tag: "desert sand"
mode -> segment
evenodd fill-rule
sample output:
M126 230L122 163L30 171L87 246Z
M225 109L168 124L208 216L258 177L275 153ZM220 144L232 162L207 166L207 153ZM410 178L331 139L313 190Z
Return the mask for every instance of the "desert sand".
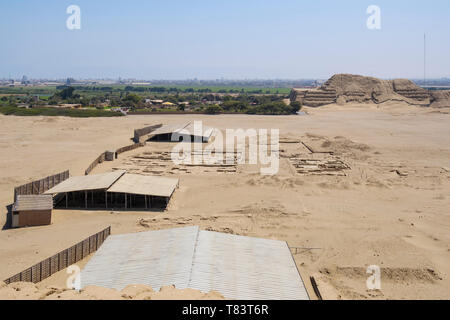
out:
M194 300L222 300L226 299L218 292L203 293L197 290L187 289L179 290L172 286L166 286L157 291L145 285L128 285L120 291L112 289L93 286L88 286L79 291L67 289L66 287L62 286L36 284L23 282L13 283L8 285L0 284L0 297L4 300L98 300L183 300L187 298Z
M292 250L299 270L311 297L315 297L308 277L314 276L324 299L450 299L450 111L446 109L420 108L401 102L389 102L378 104L362 104L330 105L315 109L306 107L307 116L194 115L160 115L81 119L58 117L0 117L0 188L1 224L6 222L7 206L13 203L13 187L68 169L72 175L82 175L87 166L102 152L130 144L134 129L160 123L179 123L201 119L204 124L222 130L229 128L280 128L281 144L280 172L274 176L261 176L253 166L237 166L236 172L176 171L166 168L162 175L179 177L180 185L165 212L76 211L54 210L51 226L0 230L0 279L5 279L109 226L114 234L196 225L204 229L287 241ZM333 158L338 158L351 168L343 175L314 175L296 172L290 159L307 151L300 140L320 151L333 152ZM107 172L115 168L122 168L146 174L152 171L151 165L135 158L147 153L162 152L171 146L150 142L144 147L121 155L118 161L106 162L95 169L93 173ZM62 290L67 276L62 271L43 281L43 288L27 287L35 299L50 297L99 298L99 288L79 294ZM371 265L381 266L381 290L369 291L366 286L366 268ZM22 297L11 285L0 290L0 299ZM104 296L120 297L120 293L107 292Z

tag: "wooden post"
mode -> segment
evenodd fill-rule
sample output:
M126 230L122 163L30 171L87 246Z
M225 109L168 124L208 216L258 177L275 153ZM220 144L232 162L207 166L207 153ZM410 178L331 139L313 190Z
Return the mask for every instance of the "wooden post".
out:
M125 210L127 207L127 195L125 192L124 196L125 194Z
M85 189L85 208L87 209L88 206L87 201L87 192Z
M145 208L148 209L147 200L147 195L143 196L145 197Z
M105 191L105 203L107 209L108 207L108 202L107 191Z
M66 191L65 195L66 201L66 210L68 207L68 194Z

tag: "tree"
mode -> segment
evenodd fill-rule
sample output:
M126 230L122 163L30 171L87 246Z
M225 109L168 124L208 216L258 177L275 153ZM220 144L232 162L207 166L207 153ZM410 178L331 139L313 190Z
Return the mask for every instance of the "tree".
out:
M219 107L221 106L215 105L209 105L204 111L204 113L209 114L217 114L221 112L223 110Z
M64 100L68 99L73 97L73 93L75 90L75 88L70 86L63 89L63 90L56 94L58 95Z
M136 94L132 93L128 93L124 99L123 100L127 102L129 102L133 104L137 104L141 101L141 97Z
M292 113L296 113L301 110L302 106L302 104L300 102L297 101L291 102L290 107L291 105Z
M256 106L253 107L248 110L247 113L252 114L275 115L287 115L295 113L292 107L287 105L283 102L282 102L276 101L278 102L271 102Z

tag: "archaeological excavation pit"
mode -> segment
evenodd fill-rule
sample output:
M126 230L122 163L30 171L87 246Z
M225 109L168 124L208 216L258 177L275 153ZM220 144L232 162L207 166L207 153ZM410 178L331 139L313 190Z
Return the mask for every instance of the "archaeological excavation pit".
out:
M344 176L346 175L345 171L351 169L346 163L341 160L337 158L316 159L308 158L297 158L289 158L290 163L295 169L298 174L321 175L327 175Z

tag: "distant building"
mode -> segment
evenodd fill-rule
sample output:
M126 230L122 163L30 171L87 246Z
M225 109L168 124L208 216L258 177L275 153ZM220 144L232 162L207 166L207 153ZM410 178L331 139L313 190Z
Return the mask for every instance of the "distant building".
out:
M26 86L27 85L31 82L28 81L28 78L24 75L22 79L21 84Z

